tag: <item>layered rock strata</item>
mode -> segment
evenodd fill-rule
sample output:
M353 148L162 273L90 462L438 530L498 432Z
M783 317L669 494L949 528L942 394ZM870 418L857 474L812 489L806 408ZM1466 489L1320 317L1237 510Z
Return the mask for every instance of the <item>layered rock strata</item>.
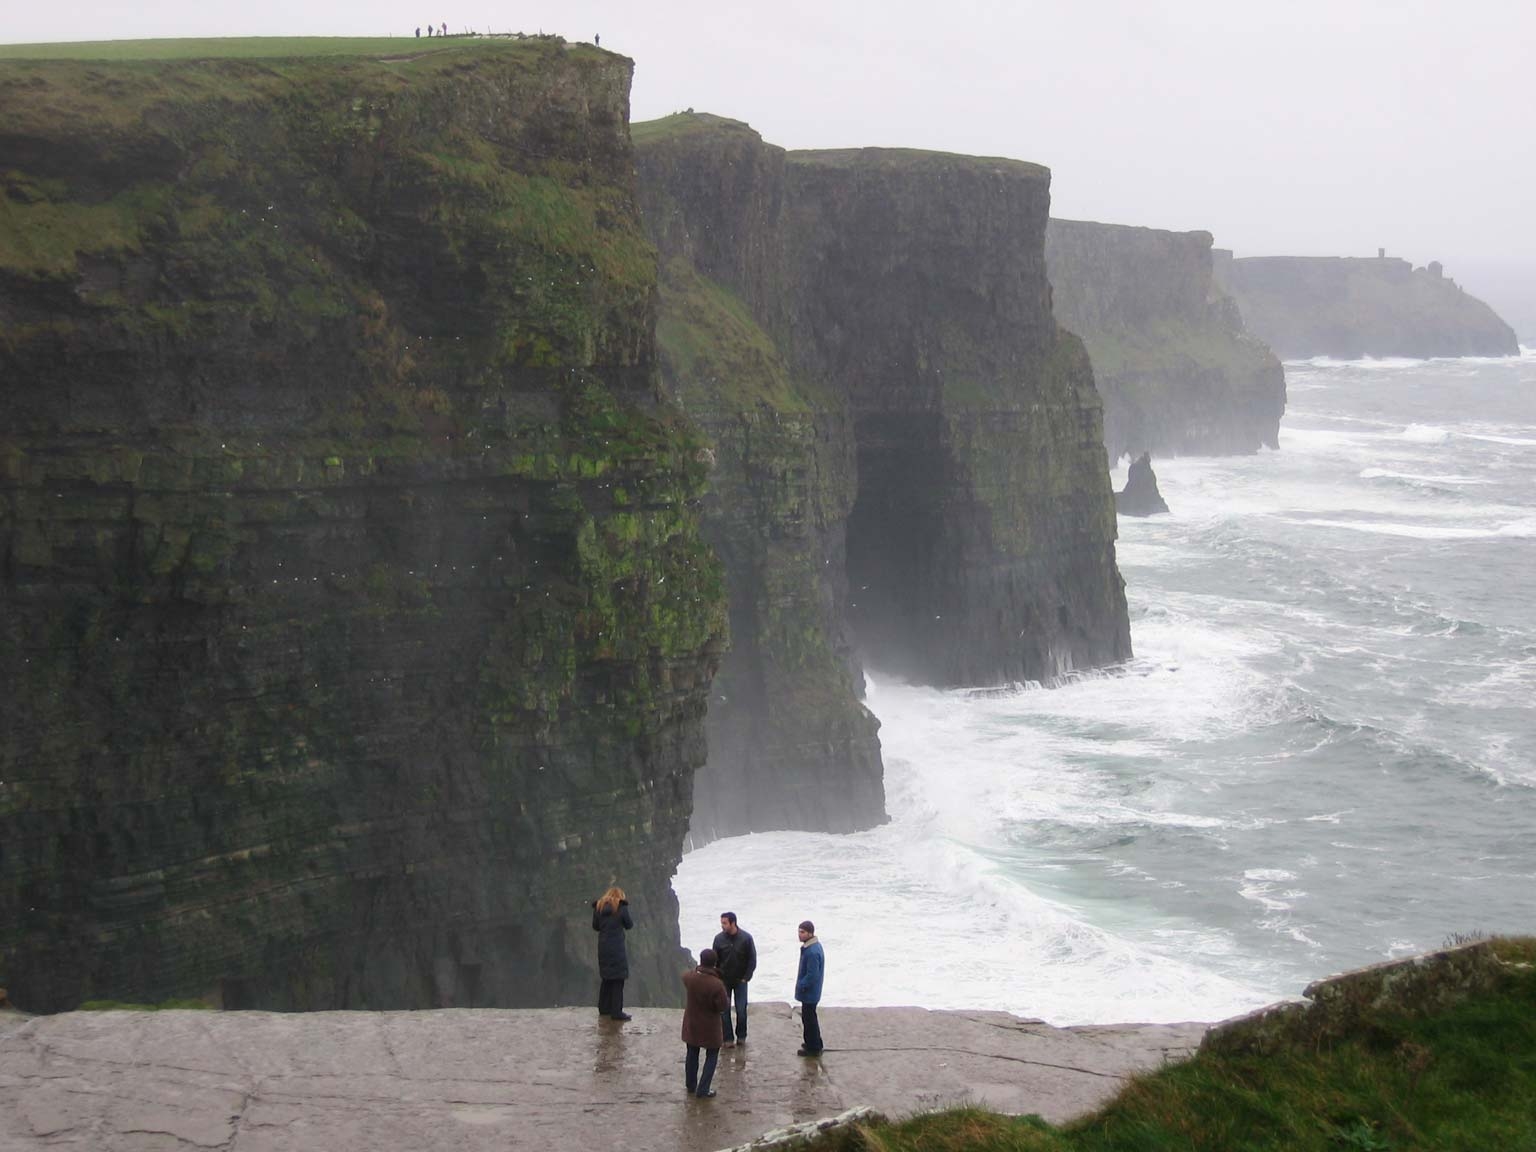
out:
M405 1007L585 1003L595 992L588 900L616 879L634 903L631 1000L675 1003L680 952L670 878L680 857L695 769L704 759L704 702L726 623L720 569L696 527L706 450L658 389L653 338L656 262L636 215L628 124L628 60L542 40L417 52L411 58L0 63L0 672L0 980L20 1007L51 1012L94 998L149 1000L192 995L239 1008Z
M732 644L713 686L708 713L709 764L696 776L690 840L695 846L722 835L784 828L851 832L885 821L884 790L877 721L861 700L865 684L848 625L845 526L855 495L855 439L845 399L794 369L757 318L783 309L788 289L782 264L785 153L737 122L699 114L634 127L642 212L661 253L658 341L665 385L712 441L715 459L704 530L727 568Z
M954 685L1040 679L1121 659L1130 653L1122 584L1115 566L1113 508L1102 448L1099 400L1080 343L1055 325L1043 257L1049 173L1015 161L889 150L785 153L737 122L687 114L635 128L644 213L664 260L660 339L669 387L712 436L718 455L709 524L730 576L734 644L711 699L709 766L697 779L695 830L701 836L759 828L864 826L880 818L879 768L872 721L858 703L863 665L925 683Z
M1285 359L1318 356L1345 358L1398 356L1415 358L1518 355L1516 334L1486 303L1468 294L1435 263L1420 269L1399 258L1265 257L1233 259L1227 254L1218 267L1249 328Z
M1128 454L1240 454L1278 445L1278 428L1286 402L1283 369L1273 353L1246 329L1235 305L1213 278L1212 236L1206 232L1178 232L1053 218L1048 226L1046 248L1057 319L1087 345L1104 406L1105 443L1112 460Z

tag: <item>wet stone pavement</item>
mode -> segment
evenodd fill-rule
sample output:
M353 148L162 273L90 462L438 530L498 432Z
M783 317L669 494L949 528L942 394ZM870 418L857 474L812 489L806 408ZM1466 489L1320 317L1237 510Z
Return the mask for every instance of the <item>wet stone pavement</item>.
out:
M747 1142L765 1131L867 1105L894 1116L966 1101L1058 1121L1091 1110L1116 1092L1125 1076L1192 1053L1205 1025L1130 1025L1060 1029L994 1012L936 1012L913 1008L822 1009L822 1028L828 1047L820 1061L797 1057L799 1018L783 1003L753 1004L748 1045L722 1051L713 1100L685 1096L679 1011L641 1008L622 1026L583 1009L281 1014L260 1012L90 1012L40 1018L0 1013L0 1152L71 1146L109 1152L199 1148L246 1152L414 1152L418 1150L540 1149L544 1152L589 1152L594 1148L707 1152Z

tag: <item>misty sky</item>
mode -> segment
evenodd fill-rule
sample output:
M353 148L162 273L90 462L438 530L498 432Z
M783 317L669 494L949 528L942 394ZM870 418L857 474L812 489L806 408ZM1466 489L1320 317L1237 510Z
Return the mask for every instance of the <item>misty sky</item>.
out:
M317 0L237 4L214 0L160 0L152 6L66 1L8 5L0 35L9 42L184 36L408 34L427 21L460 29L541 31L591 40L636 59L633 116L641 120L689 107L747 120L770 141L787 147L906 146L1020 158L1051 167L1055 215L1175 229L1205 228L1238 254L1373 255L1378 245L1421 264L1431 259L1505 311L1536 313L1536 123L1530 112L1536 87L1536 5L1527 0L1290 0L1083 0L1079 3L864 0L536 0L520 3Z

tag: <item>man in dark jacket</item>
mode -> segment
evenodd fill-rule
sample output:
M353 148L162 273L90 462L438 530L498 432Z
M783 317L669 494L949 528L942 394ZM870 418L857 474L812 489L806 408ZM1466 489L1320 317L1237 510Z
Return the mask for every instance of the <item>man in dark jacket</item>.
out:
M684 975L685 1005L682 1027L682 1039L687 1046L685 1064L685 1086L688 1092L700 1098L712 1097L716 1094L710 1085L717 1065L722 1039L722 1015L728 1008L727 996L717 968L717 957L712 949L703 949L698 968ZM699 1073L699 1048L705 1049L706 1055L703 1071Z
M800 923L798 930L801 949L794 998L801 1003L803 1034L803 1044L796 1055L818 1058L823 1050L823 1041L819 1027L818 1008L822 993L825 960L823 949L815 934L814 924L808 920Z
M752 935L739 927L735 912L727 911L720 915L721 932L716 936L713 945L724 986L735 1007L735 1028L733 1033L730 1005L722 1015L724 1047L746 1044L747 1034L748 983L755 971L758 960Z

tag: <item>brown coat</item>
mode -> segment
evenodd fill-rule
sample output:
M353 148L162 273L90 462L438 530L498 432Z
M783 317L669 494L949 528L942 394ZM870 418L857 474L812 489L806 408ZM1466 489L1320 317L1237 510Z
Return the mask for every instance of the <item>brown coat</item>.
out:
M723 1045L723 1024L721 1015L729 1005L727 994L717 969L702 966L682 976L685 987L686 1000L682 1025L682 1038L686 1045L717 1049Z

